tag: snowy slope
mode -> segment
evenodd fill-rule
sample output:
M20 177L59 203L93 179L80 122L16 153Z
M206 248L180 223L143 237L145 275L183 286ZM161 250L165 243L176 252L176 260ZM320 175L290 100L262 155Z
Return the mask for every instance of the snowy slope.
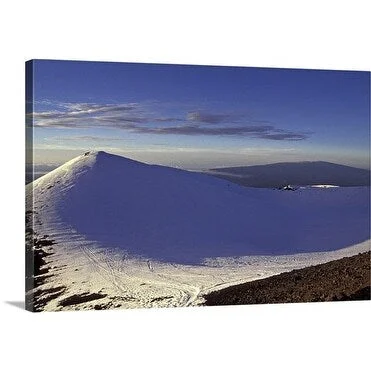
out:
M133 254L142 255L153 259L178 263L200 263L206 258L250 255L285 254L303 252L334 250L362 242L369 238L369 195L368 188L299 189L296 193L265 189L261 190L244 188L209 176L165 167L149 165L102 152L94 152L78 157L34 182L34 202L43 208L45 223L55 219L73 228L78 233L105 246L116 247Z
M47 304L44 310L89 309L98 305L106 308L119 307L127 308L200 305L203 294L213 290L298 268L356 254L369 249L369 187L305 187L292 191L246 188L206 175L159 166L149 165L102 152L92 152L76 158L26 186L28 203L32 203L36 222L33 228L38 235L46 235L56 243L51 247L54 254L46 258L48 270L45 283L36 289ZM87 293L98 293L102 298L74 305L62 306L63 300L76 296L84 297ZM61 289L61 295L48 296L56 287Z

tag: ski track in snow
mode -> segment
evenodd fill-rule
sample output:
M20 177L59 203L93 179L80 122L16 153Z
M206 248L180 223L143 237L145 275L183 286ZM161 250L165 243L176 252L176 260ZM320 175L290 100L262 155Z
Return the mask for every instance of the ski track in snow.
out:
M50 301L44 310L92 309L95 304L110 304L113 297L117 308L181 307L186 306L197 306L203 303L202 296L208 292L221 289L233 285L267 277L272 275L353 255L370 250L370 241L336 251L278 256L248 256L244 257L211 259L204 265L195 266L176 264L168 264L154 261L150 261L150 270L148 266L148 259L130 256L125 253L119 254L115 249L109 250L100 247L92 241L87 241L84 237L74 233L61 224L51 224L47 226L43 223L38 229L40 234L46 234L57 243L53 246L56 254L49 258L49 265L60 269L46 282L47 287L66 286L67 290L59 297ZM85 292L101 292L107 294L106 298L96 300L92 303L85 303L64 308L60 308L59 301L73 294L80 294Z
M51 272L42 287L49 288L62 286L66 288L61 295L49 301L43 310L93 309L97 304L110 308L133 308L195 306L202 305L204 294L233 285L312 265L323 263L370 250L370 239L345 248L329 251L282 255L257 255L228 257L224 256L204 258L197 264L188 264L176 262L167 263L144 255L136 255L128 250L93 240L86 235L77 232L61 215L64 205L60 200L64 200L75 186L74 180L90 170L92 159L81 156L34 182L34 190L28 186L28 202L37 216L33 228L38 235L47 235L56 242L53 246L54 254L45 258ZM290 200L288 210L296 208L294 202L303 203L300 195L304 195L306 191L315 192L311 196L314 201L325 192L342 192L340 188L318 188L314 190L301 189L295 192L279 192L281 199ZM62 306L61 301L73 295L82 295L87 293L100 293L102 298L74 305ZM216 179L215 188L231 187L232 191L227 194L227 200L244 195L245 189ZM257 190L252 199L255 203L260 202L266 207L275 195L264 190ZM345 207L352 204L352 189L344 191ZM62 209L56 208L55 193L59 197L58 201ZM314 232L318 228L322 231L321 226L313 223ZM83 162L83 166L74 167L78 161ZM212 183L208 178L199 178L198 174L196 180L204 179ZM331 193L334 198L342 195ZM360 193L355 189L355 198ZM313 209L310 213L315 213L319 210ZM248 190L249 195L256 191ZM95 217L88 215L87 220Z

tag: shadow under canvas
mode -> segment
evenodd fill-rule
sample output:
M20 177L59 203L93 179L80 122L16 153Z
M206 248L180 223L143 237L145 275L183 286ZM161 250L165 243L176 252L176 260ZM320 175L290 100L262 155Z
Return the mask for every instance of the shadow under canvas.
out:
M12 306L16 307L20 309L25 309L25 302L23 301L6 301L4 302Z

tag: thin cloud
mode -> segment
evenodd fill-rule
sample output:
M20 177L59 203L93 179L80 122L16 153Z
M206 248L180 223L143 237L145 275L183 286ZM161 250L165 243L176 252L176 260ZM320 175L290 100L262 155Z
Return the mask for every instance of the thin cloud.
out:
M281 140L298 141L306 139L309 137L309 133L295 133L288 131L287 132L280 130L276 133L276 129L272 126L249 126L227 127L207 127L187 125L185 126L178 126L162 128L138 127L140 126L132 127L132 130L139 133L153 134L157 134L161 135L168 134L195 136L203 135L208 136L245 136L263 139L275 140L277 141Z
M49 140L56 141L84 141L105 142L118 141L126 141L129 139L118 137L106 137L96 136L85 135L81 136L71 136L53 137L49 138Z
M278 128L271 124L263 121L252 121L241 115L195 111L186 112L184 117L167 116L150 109L147 105L136 103L114 104L79 103L58 103L59 110L36 112L29 114L27 118L27 123L32 123L34 128L45 128L49 127L58 128L111 128L124 130L137 133L161 135L208 136L241 136L278 141L298 141L307 139L311 134L307 132L298 132L288 131Z
M264 139L276 140L277 141L283 140L294 141L298 141L303 140L309 138L311 133L295 133L291 132L287 131L289 132L284 132L276 133L272 132L268 133L262 133L259 137L259 138Z
M191 111L193 112L188 112L187 116L187 120L193 122L203 123L214 124L229 123L234 122L242 117L243 116L232 114L217 114L208 112L198 111Z

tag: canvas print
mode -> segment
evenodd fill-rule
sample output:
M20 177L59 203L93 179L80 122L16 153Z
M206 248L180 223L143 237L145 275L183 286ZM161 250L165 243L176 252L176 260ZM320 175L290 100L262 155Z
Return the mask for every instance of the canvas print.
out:
M26 62L26 308L32 312L139 308L370 300L370 72L135 63L33 60Z

